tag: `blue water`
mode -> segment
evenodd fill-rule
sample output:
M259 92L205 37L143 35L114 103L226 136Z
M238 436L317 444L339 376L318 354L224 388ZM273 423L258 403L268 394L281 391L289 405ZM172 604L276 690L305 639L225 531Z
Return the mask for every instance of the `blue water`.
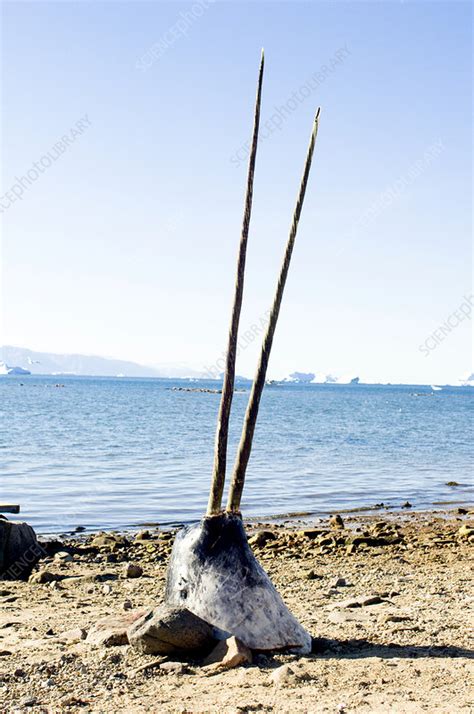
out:
M82 525L88 529L132 527L148 522L164 524L186 523L198 519L206 507L212 463L215 422L220 394L171 391L173 386L217 386L212 382L189 383L182 380L49 377L1 377L0 382L0 502L20 503L23 517L40 532L63 532ZM407 500L416 508L435 508L438 502L465 502L473 499L473 424L474 388L446 388L433 394L429 387L396 386L286 385L265 387L244 494L243 509L246 516L266 516L302 512L319 515L379 503L398 507ZM235 393L229 455L231 466L249 393L247 384L245 393ZM454 489L445 484L453 480L462 485Z

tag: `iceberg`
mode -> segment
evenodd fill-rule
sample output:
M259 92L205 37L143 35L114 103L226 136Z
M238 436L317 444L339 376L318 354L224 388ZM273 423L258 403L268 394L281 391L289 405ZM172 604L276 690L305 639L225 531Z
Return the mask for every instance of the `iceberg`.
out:
M28 370L18 366L10 367L4 362L0 360L0 375L29 375L32 373Z

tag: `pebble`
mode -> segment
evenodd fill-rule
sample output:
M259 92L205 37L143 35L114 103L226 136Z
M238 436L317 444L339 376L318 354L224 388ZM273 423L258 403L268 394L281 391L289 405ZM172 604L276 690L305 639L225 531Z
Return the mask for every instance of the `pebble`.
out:
M183 663L179 662L168 661L163 663L159 665L159 669L167 673L168 674L172 673L173 674L181 674L185 673L186 669L185 665Z
M336 515L331 516L329 520L329 525L330 523L331 528L338 529L344 529L344 523L342 517L338 514L334 514Z
M124 568L123 573L125 578L140 578L143 574L143 570L141 566L133 563L127 563Z
M345 578L341 577L336 577L329 585L330 588L348 587L349 585Z
M252 663L252 653L248 647L236 637L230 637L225 640L221 640L203 662L203 667L209 667L213 669L231 669L246 664Z
M298 682L298 678L294 670L288 664L284 664L273 671L269 676L269 682L275 685L276 687L293 686Z

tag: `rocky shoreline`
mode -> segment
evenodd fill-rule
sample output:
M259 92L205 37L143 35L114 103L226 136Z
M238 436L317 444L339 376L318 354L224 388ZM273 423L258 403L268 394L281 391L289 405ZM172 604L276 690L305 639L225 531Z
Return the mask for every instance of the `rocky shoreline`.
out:
M313 636L313 654L305 656L254 653L234 658L232 667L210 666L205 660L146 654L119 637L115 642L95 636L98 622L107 617L118 624L159 605L163 599L166 568L175 533L153 528L133 534L107 533L83 535L45 544L45 553L28 581L2 582L0 589L0 712L234 712L397 712L469 712L474 706L468 684L473 655L468 636L468 610L472 603L472 547L474 543L474 510L461 508L446 512L428 513L394 512L375 515L352 514L311 523L247 523L250 544L291 609Z

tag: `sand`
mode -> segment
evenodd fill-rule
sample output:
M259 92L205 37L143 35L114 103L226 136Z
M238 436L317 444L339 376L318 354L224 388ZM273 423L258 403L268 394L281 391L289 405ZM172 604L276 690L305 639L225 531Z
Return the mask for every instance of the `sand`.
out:
M161 603L172 535L150 528L150 539L91 537L69 540L62 549L72 554L47 559L38 566L62 579L50 584L7 582L0 583L0 712L193 712L270 712L393 713L431 712L451 714L474 711L474 694L469 682L473 669L469 611L473 604L472 557L474 512L451 513L384 513L373 516L343 516L345 528L327 535L328 522L305 524L250 524L250 536L264 527L278 537L253 547L289 606L315 638L315 652L308 656L256 654L252 664L212 675L195 662L186 663L183 673L144 668L158 659L136 653L130 646L96 647L80 639L100 617ZM142 577L125 577L125 564L130 562L143 567ZM346 608L345 601L360 598L373 603ZM389 525L374 527L380 520Z

